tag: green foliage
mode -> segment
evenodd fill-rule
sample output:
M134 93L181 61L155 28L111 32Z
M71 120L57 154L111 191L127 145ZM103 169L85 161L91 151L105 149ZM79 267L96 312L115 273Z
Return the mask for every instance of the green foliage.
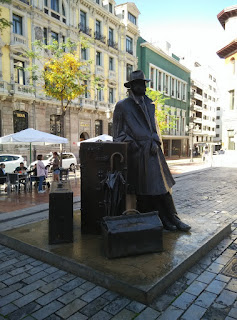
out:
M154 102L155 108L155 114L159 127L161 134L167 133L166 132L170 129L174 129L176 126L176 117L172 115L171 114L171 110L169 107L165 107L165 102L170 99L165 97L164 97L163 93L159 92L161 91L156 91L149 88L147 88L146 91L146 95Z
M6 28L11 26L12 24L12 23L8 21L8 20L4 18L0 18L0 31L2 34L2 31ZM5 3L10 4L11 2L11 0L0 0L0 4L3 3L3 4ZM0 17L1 15L1 11L2 11L0 7Z

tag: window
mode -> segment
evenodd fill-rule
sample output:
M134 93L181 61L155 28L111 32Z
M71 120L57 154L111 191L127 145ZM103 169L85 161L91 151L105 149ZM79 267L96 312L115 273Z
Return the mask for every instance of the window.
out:
M136 25L136 17L134 15L129 12L128 13L128 20L132 22L132 23Z
M212 75L209 74L209 79L213 80L212 79Z
M113 88L109 88L109 103L114 103L114 89Z
M221 135L217 134L216 133L216 137L219 137Z
M177 98L180 99L181 99L181 82L179 81L177 81Z
M133 66L129 64L127 64L126 67L126 80L129 81L130 79L130 75L133 70Z
M175 90L176 92L175 88L175 84L176 82L174 78L172 78L171 81L171 96L175 97Z
M48 32L47 28L44 28L44 44L46 44L47 46L48 42Z
M127 36L126 37L126 52L131 53L129 54L133 54L133 41L131 37Z
M66 16L64 4L62 2L62 15L65 16Z
M230 110L234 110L234 90L230 90L229 92L230 102Z
M99 87L96 91L97 100L100 101L102 101L102 89L100 88Z
M114 59L111 57L109 57L109 70L113 71L114 69Z
M101 22L97 20L96 21L96 32L95 37L96 39L100 39L101 33Z
M57 33L53 31L51 31L51 37L53 41L57 41L58 43L58 33Z
M101 66L101 52L97 51L96 54L96 65Z
M204 94L204 98L207 98L207 94L205 92Z
M13 14L13 33L21 35L23 35L23 29L22 24L23 26L22 21L22 17L17 15Z
M217 116L216 119L219 120L220 118L220 116Z
M87 60L87 52L86 48L81 48L81 59L86 60Z
M186 85L184 82L182 85L182 100L186 101Z
M155 69L151 67L150 72L150 77L151 81L150 84L150 88L154 89L155 87Z
M100 4L100 0L96 0L96 3L99 4Z
M14 133L19 132L19 131L24 130L28 128L28 113L23 111L22 111L17 110L13 111L13 121Z
M159 71L158 74L158 90L161 91L163 86L163 82L162 81L163 75L161 71Z
M220 107L217 107L217 111L220 111Z
M59 13L59 0L51 0L51 9Z
M44 0L44 6L48 7L48 0Z
M165 93L168 94L169 94L169 76L167 75L165 75Z
M216 125L217 130L219 127L220 129L220 125Z
M88 98L88 84L87 80L84 80L83 83L85 86L85 90L84 94L85 98Z
M50 115L50 133L55 135L60 136L61 134L61 116L59 115Z
M109 3L109 12L112 13L113 13L113 7L111 3Z
M95 136L98 136L102 134L103 132L103 124L102 120L95 120Z
M212 90L212 86L210 85L209 84L209 89Z
M87 30L86 29L86 13L82 11L80 11L80 29L83 31Z
M109 46L113 46L114 38L114 30L111 28L109 28Z
M17 83L23 85L25 84L25 75L24 66L24 62L17 60L14 59L14 79L15 83Z

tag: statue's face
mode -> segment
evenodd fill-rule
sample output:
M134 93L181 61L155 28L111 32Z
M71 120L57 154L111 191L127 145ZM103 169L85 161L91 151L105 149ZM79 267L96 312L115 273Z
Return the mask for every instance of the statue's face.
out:
M146 91L146 81L144 80L134 80L136 81L132 81L130 86L133 93L138 96L144 96Z

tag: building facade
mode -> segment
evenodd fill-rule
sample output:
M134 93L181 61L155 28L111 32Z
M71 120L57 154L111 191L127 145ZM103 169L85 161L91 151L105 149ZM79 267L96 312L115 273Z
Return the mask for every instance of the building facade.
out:
M205 147L211 148L214 150L214 145L221 147L220 146L220 136L216 138L216 129L219 129L221 121L218 108L219 104L218 100L219 101L217 81L214 70L208 66L202 66L196 61L191 68L191 97L190 120L190 124L192 124L193 144L193 148L196 154L202 154ZM218 116L216 115L218 110Z
M159 48L154 46L143 39L139 37L137 44L138 68L142 70L149 79L151 79L149 85L151 89L162 92L164 96L167 100L165 102L165 107L169 109L170 114L175 118L176 123L175 128L169 129L162 135L164 148L164 152L166 156L187 156L189 152L189 138L186 130L186 126L189 122L190 96L190 70L180 63L178 58L174 55L171 56Z
M226 87L225 97L223 105L224 107L222 119L222 148L229 150L237 150L237 72L236 68L237 52L237 5L233 5L235 6L228 7L222 10L217 16L218 19L225 31L226 45L217 52L217 54L221 59L225 59L226 79L225 83Z
M132 2L117 6L114 0L12 0L11 4L1 4L2 16L13 23L11 28L5 29L0 40L0 136L13 133L29 127L54 134L60 135L61 127L59 101L47 98L37 83L34 92L30 84L30 74L24 69L32 63L24 54L25 50L31 49L32 44L36 39L48 44L55 40L60 43L64 42L69 38L76 43L81 35L85 36L90 42L90 47L86 49L77 48L82 60L91 60L90 71L92 76L99 76L102 90L93 90L92 82L88 80L88 92L71 103L66 113L65 120L65 137L69 139L69 144L65 146L65 150L73 152L78 157L77 141L105 133L111 134L112 126L112 114L115 103L126 96L126 91L122 83L126 82L128 69L135 69L137 65L136 52L136 43L139 35L138 26L139 11ZM22 154L29 159L29 151L27 146L22 144L13 146L9 145L0 146L2 152L10 152ZM58 146L38 147L35 153L46 153L50 151L58 150Z

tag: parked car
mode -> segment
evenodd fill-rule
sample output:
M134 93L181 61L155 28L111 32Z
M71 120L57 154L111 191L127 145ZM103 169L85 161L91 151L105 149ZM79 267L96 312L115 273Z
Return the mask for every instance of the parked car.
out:
M77 163L77 160L74 154L69 152L66 152L62 153L62 168L67 169L71 169L69 170L74 171L76 167ZM47 166L50 165L53 161L53 154L51 153L44 155L42 161L46 167ZM30 168L31 168L38 162L36 161L35 161L30 164ZM60 155L59 153L59 157L60 159Z
M0 154L0 163L4 163L5 165L5 169L6 173L10 173L14 172L15 168L21 165L19 164L22 162L23 162L25 166L26 164L25 160L22 155L8 154Z

